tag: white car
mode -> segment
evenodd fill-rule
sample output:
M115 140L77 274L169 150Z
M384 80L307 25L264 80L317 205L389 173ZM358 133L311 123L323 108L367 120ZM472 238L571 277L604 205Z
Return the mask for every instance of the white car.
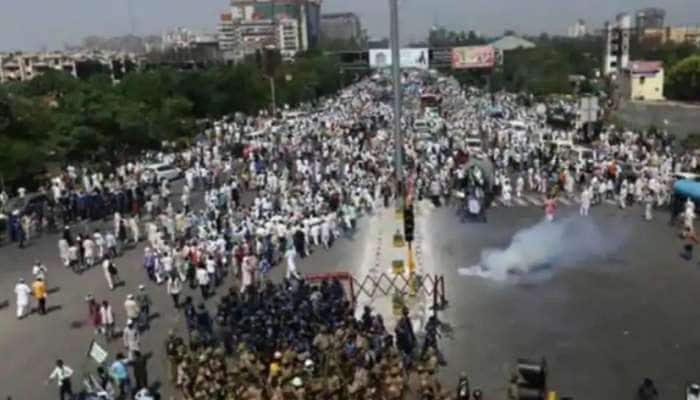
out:
M154 174L157 181L159 182L163 180L172 181L180 178L183 172L178 168L170 164L163 163L161 164L154 164L146 166L145 171L146 177L151 178Z

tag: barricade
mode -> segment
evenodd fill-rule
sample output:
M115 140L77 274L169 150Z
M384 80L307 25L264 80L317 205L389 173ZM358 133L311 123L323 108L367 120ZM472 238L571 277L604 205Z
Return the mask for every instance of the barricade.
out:
M306 280L311 283L324 281L339 280L345 287L353 306L357 304L357 300L362 294L372 300L378 295L385 296L392 296L396 294L407 295L409 292L411 281L405 274L398 274L391 276L383 272L377 276L367 275L360 281L348 272L336 272L332 273L310 274L305 276ZM432 298L432 307L435 312L443 309L447 306L444 275L423 274L417 274L413 281L415 293L426 298Z

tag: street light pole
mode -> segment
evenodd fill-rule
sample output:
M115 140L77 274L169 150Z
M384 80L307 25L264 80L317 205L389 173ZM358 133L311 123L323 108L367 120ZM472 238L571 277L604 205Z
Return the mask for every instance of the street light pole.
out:
M401 130L402 101L401 97L402 95L400 71L399 29L398 6L398 0L389 0L390 10L391 40L392 64L392 71L394 94L394 127L395 155L395 166L397 183L398 197L403 203L404 197L404 182L403 159L403 136Z
M404 218L404 233L406 234L406 219L407 208L409 205L407 195L404 169L403 150L403 134L401 130L402 102L402 95L400 61L399 32L398 0L389 0L390 7L391 31L392 71L394 94L394 129L395 151L395 165L397 184L397 196L399 200L399 207ZM409 275L409 295L414 297L416 293L415 286L415 264L413 256L412 244L410 240L407 243L407 263Z

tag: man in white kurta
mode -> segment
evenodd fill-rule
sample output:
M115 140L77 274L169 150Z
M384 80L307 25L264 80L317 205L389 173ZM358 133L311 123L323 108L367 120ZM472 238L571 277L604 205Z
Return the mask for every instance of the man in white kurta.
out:
M15 287L16 300L17 312L17 318L22 319L28 314L30 301L31 291L30 287L25 283L24 279L20 278L18 282Z

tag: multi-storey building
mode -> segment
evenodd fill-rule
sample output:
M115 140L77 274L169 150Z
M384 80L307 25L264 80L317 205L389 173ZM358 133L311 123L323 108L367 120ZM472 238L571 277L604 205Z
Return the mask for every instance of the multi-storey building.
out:
M296 54L301 50L301 42L298 33L299 29L297 20L290 18L282 18L277 21L278 47L284 59L293 59Z
M350 41L354 40L360 42L363 34L360 20L356 14L352 13L336 13L332 14L324 14L321 18L321 36L323 40L329 41L333 41L337 40L342 41Z
M239 47L246 53L250 53L265 47L275 47L288 54L306 50L318 46L320 34L320 10L321 0L231 0L231 23L235 28L239 42Z
M622 70L627 69L629 62L630 36L632 28L632 24L631 15L624 13L617 15L614 25L606 21L605 28L605 49L603 71L605 75L619 74Z
M75 77L81 77L82 71L90 70L89 65L100 65L102 69L110 72L113 79L118 80L131 69L139 63L133 54L106 52L94 52L81 52L68 54L60 52L26 53L17 52L13 53L0 53L0 82L17 81L25 81L30 80L50 70L63 71Z
M635 26L636 30L640 33L647 29L660 29L664 27L664 22L666 13L664 9L658 8L646 8L637 11L635 15Z
M659 44L670 43L694 43L700 46L700 26L686 26L683 27L647 28L640 34L640 40L647 42L655 42Z

